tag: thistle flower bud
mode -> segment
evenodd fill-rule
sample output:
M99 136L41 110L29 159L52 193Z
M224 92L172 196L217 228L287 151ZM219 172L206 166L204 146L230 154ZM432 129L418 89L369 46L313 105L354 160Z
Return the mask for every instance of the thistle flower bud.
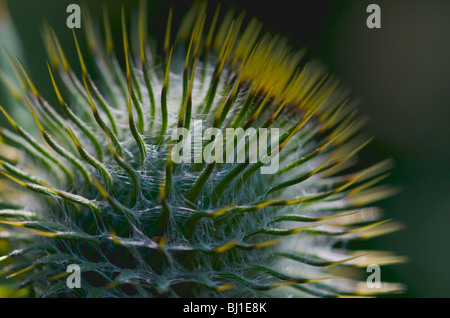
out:
M129 34L130 18L122 11L122 42L114 43L106 7L100 24L83 10L88 51L81 50L78 29L73 35L82 74L74 72L52 26L45 25L44 40L48 53L48 71L58 103L52 104L41 94L19 59L12 61L26 93L21 100L41 135L29 133L32 129L0 107L9 126L1 127L0 238L10 241L13 251L0 257L4 275L19 278L18 289L30 286L35 296L123 297L127 296L264 297L318 296L333 297L399 291L403 286L384 282L381 289L372 290L355 278L349 268L402 262L403 258L380 252L355 251L336 246L340 243L377 236L399 229L398 223L382 219L382 212L371 203L395 193L395 189L376 185L385 178L392 162L387 160L357 172L347 172L358 152L370 142L358 133L365 120L359 118L346 90L319 62L303 62L303 53L291 49L285 39L275 35L261 33L261 23L254 19L244 26L244 16L228 11L223 18L219 6L212 16L207 16L206 2L196 2L183 20L174 38L172 32L176 23L169 12L162 50L158 53L148 44L146 3L142 0L136 25L139 34ZM67 267L76 263L82 271L81 288L70 289L66 284Z

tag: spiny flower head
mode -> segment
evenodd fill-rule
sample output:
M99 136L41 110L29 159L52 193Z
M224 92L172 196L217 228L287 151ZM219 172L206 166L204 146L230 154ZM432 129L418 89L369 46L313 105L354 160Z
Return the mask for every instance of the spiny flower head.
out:
M53 106L41 95L21 61L10 56L21 87L10 88L22 103L41 134L36 134L0 106L0 110L10 125L0 129L1 168L0 237L10 242L13 251L0 257L3 275L19 278L18 289L31 286L35 296L123 297L196 296L254 297L261 296L316 296L333 297L397 291L404 287L384 282L381 289L371 290L348 274L345 268L401 262L403 258L381 252L351 251L342 243L388 233L400 227L396 223L381 219L381 210L369 204L393 193L393 189L375 185L386 177L391 162L387 160L357 172L345 172L354 162L354 155L368 143L358 132L365 120L359 119L346 89L317 62L302 62L303 52L291 49L285 39L276 35L261 34L261 23L254 19L244 26L244 15L228 11L220 22L220 6L208 17L205 2L196 2L182 22L176 37L172 39L172 9L169 15L160 59L148 42L147 31L146 2L142 0L134 35L129 32L125 13L122 9L122 43L114 43L106 8L102 19L103 37L99 25L83 10L88 51L81 51L77 31L73 35L81 69L81 76L73 70L53 29L46 23L43 35L49 58L48 71L58 102ZM70 290L66 284L67 266L78 263L82 271L82 288ZM194 141L192 154L188 152L189 140L184 136L182 152L186 160L175 160L181 145L173 138L180 130L201 138ZM279 167L271 173L263 173L269 159L277 160ZM96 66L96 74L88 72L87 58ZM228 129L240 130L245 138L239 139ZM246 160L223 160L225 154L232 159L242 156ZM123 49L123 62L116 56ZM259 140L253 149L252 140Z

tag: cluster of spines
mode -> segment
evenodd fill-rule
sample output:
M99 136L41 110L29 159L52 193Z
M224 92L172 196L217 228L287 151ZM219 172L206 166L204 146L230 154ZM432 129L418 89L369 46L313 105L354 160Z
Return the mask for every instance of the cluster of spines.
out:
M344 143L360 129L362 121L356 120L346 92L336 93L340 82L313 64L299 65L302 53L289 51L284 39L267 35L258 42L261 24L253 19L240 36L240 31L244 18L243 13L234 20L232 11L228 12L214 36L220 8L215 11L211 25L201 45L206 17L206 2L198 2L186 17L174 44L170 45L172 14L170 10L164 41L162 59L163 79L161 85L154 85L157 79L148 64L148 48L146 44L146 7L142 0L139 21L139 46L140 68L133 64L128 38L124 11L122 11L123 45L126 65L124 76L115 53L106 9L104 14L106 50L101 47L91 20L87 18L86 29L88 45L112 99L107 101L89 75L75 32L74 38L82 72L81 82L70 67L54 31L46 24L44 37L50 60L48 67L55 93L64 114L86 138L79 138L74 130L41 96L21 63L12 61L24 90L30 92L30 101L25 99L45 141L54 151L73 165L84 179L83 188L63 191L3 160L1 174L19 185L36 192L60 198L78 212L80 205L93 212L93 225L102 225L102 209L97 203L104 199L113 210L124 216L136 231L140 233L133 205L138 201L141 187L137 170L145 164L148 155L143 135L155 135L154 145L168 148L163 178L156 198L161 210L149 239L138 242L122 237L112 228L105 229L100 237L81 232L68 231L59 224L41 220L36 213L24 210L5 209L1 211L2 224L28 228L32 234L64 240L77 240L96 245L105 239L117 245L131 247L141 245L163 254L188 251L213 255L212 259L217 261L217 256L234 249L252 250L271 247L282 242L279 238L301 232L319 235L369 237L394 230L397 226L383 227L385 220L360 227L322 228L323 222L355 217L348 224L365 222L363 209L317 217L295 214L276 215L266 226L248 230L239 241L235 238L212 246L170 246L170 237L165 236L171 215L170 193L173 189L172 176L177 167L170 158L171 147L166 138L169 128L190 128L192 116L199 116L212 122L212 127L250 128L256 124L265 129L283 121L289 116L298 120L281 135L279 150L284 159L298 148L287 143L302 132L302 147L312 146L310 152L282 167L281 175L323 154L334 146L336 151L317 167L297 177L272 185L264 192L243 203L231 202L222 207L224 191L238 192L263 164L238 163L216 182L210 198L213 209L195 206L196 200L217 168L214 162L201 168L195 183L186 195L191 212L182 231L188 240L203 219L214 219L219 227L227 219L271 208L312 204L346 192L348 206L361 206L392 194L392 190L367 189L387 176L372 177L387 169L389 162L383 162L361 172L334 178L331 190L294 198L273 197L273 193L285 194L284 189L301 183L319 174L323 177L332 176L345 166L354 155L369 142L364 142L354 147ZM270 290L290 285L312 295L339 296L339 290L332 292L324 286L307 288L304 284L321 281L331 277L307 278L293 277L266 266L249 264L252 271L264 273L281 282L262 284L233 272L218 273L216 282L198 278L196 282L219 292L241 285L256 291ZM0 109L17 133L2 129L2 136L6 141L17 145L49 168L56 164L63 174L61 186L70 186L74 179L74 172L17 123L2 108ZM182 96L179 113L174 123L169 123L168 104L170 72L175 45L188 42L182 77ZM366 253L333 261L271 249L271 257L288 258L306 264L319 267L345 264L362 266L368 262ZM106 154L127 173L132 187L127 202L119 202L111 193L115 184L110 170L105 164ZM120 140L121 130L113 111L122 107L125 103L129 130L135 152L125 148ZM51 70L56 69L75 100L84 108L83 118L74 113L63 98ZM199 76L202 87L207 85L203 103L194 109L192 99L194 82ZM18 271L9 271L9 277L21 276L63 254L45 257ZM104 144L90 128L90 124L99 126L110 154L103 153ZM125 272L107 286L113 287L132 280ZM284 221L314 224L293 228L276 228ZM216 61L211 75L207 76L207 64L198 70L200 55L205 63ZM82 195L90 188L96 188L101 196L89 199ZM157 95L160 99L161 126L157 128ZM1 261L27 252L23 249L2 257ZM399 262L401 258L381 257L385 263ZM82 145L83 141L90 141L94 156ZM60 137L70 150L63 147L48 131ZM123 158L127 154L140 159L128 162ZM65 276L62 272L48 278L52 280ZM86 164L95 169L97 178L86 168ZM12 92L21 91L8 82ZM253 240L257 234L268 239ZM185 256L182 262L184 266L191 258ZM95 264L87 263L83 266L95 268ZM40 109L40 121L34 108ZM312 120L316 128L307 127ZM265 112L271 115L264 120ZM154 91L160 86L161 92Z

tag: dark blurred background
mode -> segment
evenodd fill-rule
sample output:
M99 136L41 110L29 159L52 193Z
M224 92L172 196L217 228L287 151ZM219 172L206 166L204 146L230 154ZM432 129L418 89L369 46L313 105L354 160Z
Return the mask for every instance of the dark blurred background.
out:
M222 0L222 8L233 6L239 11L247 10L247 17L255 16L264 23L264 30L288 36L294 48L308 48L308 56L320 59L350 87L354 98L361 98L360 113L371 117L365 131L377 137L361 155L361 163L374 163L387 157L394 158L396 165L388 182L402 187L402 193L378 203L386 212L386 216L403 222L407 226L404 230L364 242L367 248L392 251L410 258L409 263L387 267L382 270L382 279L403 282L408 286L407 297L449 297L450 273L450 179L448 163L450 159L450 88L450 0L398 0L286 1ZM42 94L51 99L53 94L45 63L46 57L40 32L44 16L56 30L75 69L78 63L71 33L66 26L67 4L81 2L74 0L9 0L8 5L23 43L22 52L16 53L23 58ZM173 0L169 1L151 0L149 4L151 35L156 38L164 33L168 7L174 7L174 21L178 20L191 5L191 1ZM100 18L103 4L108 4L115 34L120 34L120 8L123 4L127 10L137 7L138 1L133 0L87 1L92 15ZM381 29L370 29L366 27L367 7L371 2L381 6ZM209 8L212 12L219 1L209 1Z

